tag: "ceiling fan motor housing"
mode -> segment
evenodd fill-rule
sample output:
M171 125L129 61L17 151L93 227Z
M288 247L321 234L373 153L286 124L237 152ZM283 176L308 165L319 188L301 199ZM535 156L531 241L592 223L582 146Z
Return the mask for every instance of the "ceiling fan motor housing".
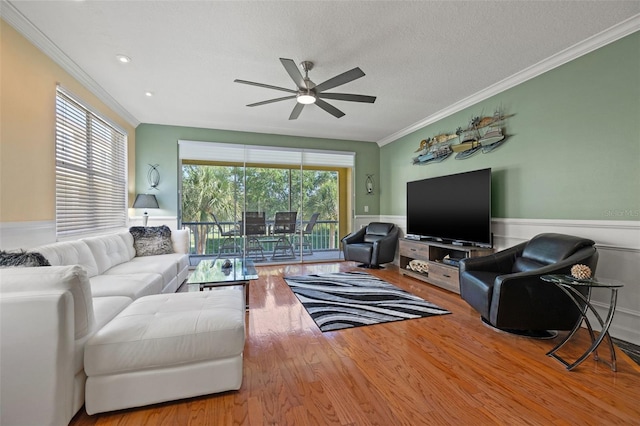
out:
M304 70L306 75L308 72L309 71L313 69L314 63L310 61L303 61L300 63L300 67Z

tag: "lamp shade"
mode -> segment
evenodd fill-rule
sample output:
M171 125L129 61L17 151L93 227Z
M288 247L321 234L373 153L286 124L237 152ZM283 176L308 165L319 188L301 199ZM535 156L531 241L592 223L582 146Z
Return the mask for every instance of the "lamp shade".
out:
M159 208L159 205L155 195L149 194L138 194L133 204L133 208Z

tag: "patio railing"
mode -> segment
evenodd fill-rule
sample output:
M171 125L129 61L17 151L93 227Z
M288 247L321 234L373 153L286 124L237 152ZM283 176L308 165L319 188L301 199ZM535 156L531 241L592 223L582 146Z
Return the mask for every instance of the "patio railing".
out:
M181 226L185 229L190 229L191 236L189 253L192 255L218 255L225 244L225 251L229 246L229 241L225 242L229 237L222 237L218 228L214 222L183 222ZM310 234L303 237L309 242L313 251L332 251L339 250L338 221L322 221L318 220ZM223 233L235 230L239 232L235 238L235 242L239 252L243 251L244 236L243 238L236 222L219 222ZM258 236L259 240L264 238L262 245L265 253L273 254L274 243L270 235L266 234L263 236ZM300 241L300 232L293 235L289 236L292 244L296 246L295 251L300 250L297 246ZM267 229L272 229L273 221L266 221ZM301 228L305 227L307 223L306 221L302 223Z

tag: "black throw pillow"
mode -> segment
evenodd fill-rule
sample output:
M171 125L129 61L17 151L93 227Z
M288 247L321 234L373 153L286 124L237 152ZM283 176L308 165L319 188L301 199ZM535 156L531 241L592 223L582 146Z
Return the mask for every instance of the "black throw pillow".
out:
M129 231L132 235L134 239L134 247L136 251L136 256L141 257L146 256L166 254L170 254L174 252L171 240L171 231L169 227L165 225L157 227L131 227Z
M40 253L36 252L29 252L22 250L20 251L0 251L0 267L28 267L51 266L50 262Z

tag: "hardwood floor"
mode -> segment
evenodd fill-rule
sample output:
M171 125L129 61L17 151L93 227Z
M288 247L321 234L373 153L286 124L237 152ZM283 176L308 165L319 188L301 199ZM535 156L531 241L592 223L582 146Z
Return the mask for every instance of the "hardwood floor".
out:
M453 314L321 333L283 280L283 276L357 269L351 261L325 264L258 267L260 279L252 283L251 308L247 315L247 337L244 355L244 383L239 391L90 416L82 408L70 425L97 425L421 425L425 424L482 425L488 424L529 425L640 424L640 368L618 349L618 372L612 372L609 367L590 358L570 373L557 361L544 355L554 344L554 340L533 340L497 332L483 325L477 313L455 294L400 275L395 267L369 272L446 309ZM569 348L562 354L579 353L581 348ZM579 343L587 345L587 336L584 332ZM603 358L608 355L603 346L600 353Z

